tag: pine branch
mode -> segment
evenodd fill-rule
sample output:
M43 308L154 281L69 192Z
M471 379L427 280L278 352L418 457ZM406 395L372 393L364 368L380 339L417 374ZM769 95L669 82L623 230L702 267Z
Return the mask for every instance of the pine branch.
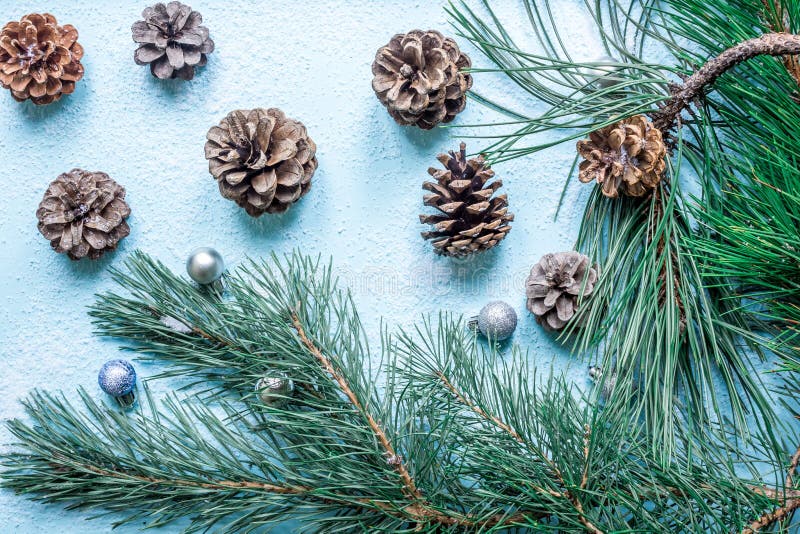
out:
M75 507L100 507L125 514L124 522L144 517L157 526L185 516L192 520L189 530L249 531L295 516L319 532L347 530L500 531L517 527L582 532L702 530L716 524L739 530L796 497L794 491L764 480L739 478L735 470L753 468L746 456L732 463L733 451L705 438L677 447L673 464L663 464L651 455L651 445L629 411L603 410L578 398L563 379L550 379L542 388L528 382L536 373L516 350L505 360L478 343L462 322L443 317L437 325L428 322L414 334L383 335L385 385L379 393L358 318L349 296L336 289L330 270L301 255L262 264L251 262L225 278L226 295L206 296L139 252L116 277L131 295L103 294L92 312L100 331L128 338L132 348L167 362L179 362L182 377L203 374L213 378L215 394L167 398L159 409L145 390L139 409L130 415L99 406L84 393L78 407L59 397L34 392L27 402L29 422L11 421L9 428L18 441L17 450L4 456L0 478L5 486L30 496ZM307 387L297 389L284 406L263 405L251 389L256 376L279 368ZM168 311L186 327L176 331L154 317Z
M750 360L750 351L761 357L762 338L752 333L752 316L735 300L740 297L726 276L707 270L696 248L693 199L682 193L686 180L680 168L686 160L699 175L703 193L696 212L711 211L725 202L715 191L723 184L730 157L723 153L724 136L716 131L737 126L726 112L714 116L708 107L717 105L709 85L725 94L738 88L742 107L754 93L738 79L730 83L725 73L735 66L738 70L757 70L751 63L775 70L757 55L794 53L799 43L794 35L742 36L763 21L762 12L735 0L708 13L707 3L674 1L673 9L663 9L652 2L632 1L627 5L612 0L586 5L608 53L621 59L613 76L617 85L600 91L579 74L589 65L573 60L545 3L521 0L543 53L532 54L518 48L502 28L502 22L485 1L480 14L463 3L448 9L461 36L471 40L497 68L550 107L539 115L493 106L518 118L516 131L494 135L485 151L495 162L534 153L635 114L650 113L670 137L675 123L680 119L675 163L654 195L640 202L610 201L594 191L587 204L576 248L599 263L601 275L592 297L580 306L578 327L561 339L574 339L574 352L603 354L605 368L619 369L617 389L639 392L638 404L661 452L669 456L676 431L679 391L688 418L679 422L704 425L723 416L723 401L732 414L735 427L748 436L747 412L757 412L768 436L778 423ZM663 47L676 58L676 65L652 65L642 60L642 50L653 43ZM517 146L537 134L555 132L547 141L522 148ZM764 100L762 107L778 115L781 103ZM726 390L718 399L714 375L721 376ZM706 228L699 229L700 239L712 235ZM746 127L757 129L759 124L750 118ZM699 43L698 51L684 41ZM679 78L684 82L676 86L670 79ZM744 77L757 85L757 76Z

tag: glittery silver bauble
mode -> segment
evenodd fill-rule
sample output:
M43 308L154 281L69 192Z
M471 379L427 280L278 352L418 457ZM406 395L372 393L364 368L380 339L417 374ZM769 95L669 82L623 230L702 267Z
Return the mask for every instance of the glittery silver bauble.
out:
M622 77L617 75L620 70L619 61L607 55L603 55L585 62L596 64L590 67L584 67L581 71L587 82L591 83L600 89L606 89L615 86L623 81Z
M260 400L265 404L273 406L278 406L286 402L288 397L294 389L294 385L292 380L284 376L264 376L257 381L255 388Z
M192 252L187 260L186 267L188 275L196 282L203 285L210 284L220 279L225 269L223 258L215 249L207 247L203 247L197 249Z
M497 341L501 341L510 337L513 333L517 324L517 315L514 309L507 303L500 301L494 301L487 304L482 308L477 317L473 318L470 324L488 338Z
M604 373L602 367L598 366L590 366L588 370L589 377L594 385L602 384L601 398L606 401L610 396L616 384L617 378L616 373L612 373L610 376L604 377Z
M98 384L103 391L117 399L121 404L126 406L133 404L135 397L133 392L136 385L137 374L134 368L128 360L116 359L106 362L101 368L98 375Z

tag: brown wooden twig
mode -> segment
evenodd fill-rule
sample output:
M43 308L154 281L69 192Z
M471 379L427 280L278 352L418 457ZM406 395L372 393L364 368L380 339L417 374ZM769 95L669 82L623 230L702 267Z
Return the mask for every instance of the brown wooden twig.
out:
M667 102L660 110L652 114L654 125L666 135L674 128L682 111L703 94L704 89L711 85L726 71L738 64L761 55L780 56L792 56L800 54L800 35L782 32L774 32L741 42L729 48L716 57L709 60L699 69L673 90L671 98Z
M369 411L365 409L361 402L344 377L333 365L331 361L311 340L307 335L297 315L292 313L292 324L303 344L319 363L324 370L331 376L351 404L365 419L368 425L384 450L386 457L393 459L393 464L402 481L406 494L415 500L421 500L422 496L414 480L407 469L405 463L396 452L393 445L382 427Z

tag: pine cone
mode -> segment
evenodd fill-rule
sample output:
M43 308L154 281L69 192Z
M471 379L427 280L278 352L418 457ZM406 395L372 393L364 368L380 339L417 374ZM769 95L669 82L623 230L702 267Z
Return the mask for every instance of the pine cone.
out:
M135 62L139 65L150 65L152 75L161 79L179 78L190 81L194 76L196 67L204 66L208 60L206 55L214 51L214 43L209 37L209 29L201 25L202 17L200 13L192 10L189 6L173 0L167 4L159 3L145 9L142 13L143 20L135 22L132 27L133 41L140 44L134 55Z
M51 246L59 253L65 253L73 260L78 260L86 256L96 260L108 250L114 250L120 240L129 235L130 229L125 220L130 214L130 209L125 200L125 189L103 172L91 172L78 169L74 169L66 173L62 174L50 184L36 213L39 222L38 227L43 236L51 241Z
M574 251L547 254L532 268L526 283L527 307L536 317L539 323L552 330L562 330L577 312L577 301L579 296L586 297L591 294L598 275L596 267L591 267L589 257Z
M500 179L487 184L494 175L494 171L487 167L482 156L467 160L465 146L462 141L459 153L439 154L438 159L445 166L445 170L429 168L428 172L438 183L425 182L422 188L432 192L424 197L424 204L438 209L443 215L420 215L420 222L434 225L434 231L421 232L424 239L431 239L437 254L458 257L489 249L499 243L512 228L508 223L515 218L507 209L507 195L492 196L503 185Z
M661 179L666 167L666 147L662 139L662 133L644 115L637 115L591 133L588 140L582 140L577 143L577 151L585 160L579 166L579 179L585 183L595 180L601 185L603 195L615 199L621 191L626 196L638 197L654 189Z
M0 33L0 85L6 89L10 89L13 99L21 102L27 99L38 105L48 104L57 100L64 94L69 94L74 91L76 82L82 78L84 69L80 61L84 52L82 46L77 42L78 32L72 25L59 26L54 16L49 14L30 14L23 17L19 22L13 21L6 24Z
M222 196L234 201L253 217L257 217L267 212L274 213L286 211L290 205L307 193L311 186L311 179L317 167L316 145L308 135L305 127L301 122L288 118L281 110L257 108L252 110L237 110L230 113L220 123L209 130L205 147L205 156L209 161L209 170L218 182Z
M404 34L396 34L387 45L378 50L372 66L373 79L372 86L379 99L397 123L404 125L416 125L423 129L430 129L441 122L448 123L465 108L466 93L472 85L472 75L460 71L471 66L470 58L460 51L455 41L433 30L428 31L414 30Z

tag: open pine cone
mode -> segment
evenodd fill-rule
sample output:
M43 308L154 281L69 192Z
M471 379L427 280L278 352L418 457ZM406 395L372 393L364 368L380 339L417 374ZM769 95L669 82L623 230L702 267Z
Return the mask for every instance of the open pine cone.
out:
M135 62L140 65L150 65L151 73L156 77L162 79L179 78L190 81L194 76L196 67L204 66L208 60L206 55L214 51L214 43L209 37L209 29L201 25L202 17L200 13L192 10L189 6L173 0L167 4L159 3L145 9L142 13L143 20L135 22L132 27L133 40L140 45L134 55Z
M254 218L266 213L285 212L290 205L307 193L311 186L311 179L317 167L316 145L308 135L305 127L301 122L288 118L281 110L257 108L252 110L236 110L229 113L220 123L209 130L205 147L205 156L209 161L209 171L217 181L222 196L234 201Z
M51 246L59 253L65 253L74 261L87 256L92 259L97 259L107 251L115 249L119 241L130 234L130 229L125 220L130 214L130 209L125 200L125 189L103 172L91 172L78 169L74 169L57 177L49 186L36 212L39 221L38 228L44 237L51 241Z
M465 145L462 141L459 153L440 154L438 158L446 169L429 168L428 173L435 178L436 182L424 182L423 189L430 191L424 198L424 204L438 209L442 214L420 215L420 222L434 225L434 230L422 232L423 238L431 240L437 254L459 257L492 248L501 241L512 228L508 223L515 218L508 210L507 195L492 196L502 185L501 179L488 183L494 176L494 171L487 167L482 156L467 160Z
M69 94L74 91L76 82L82 78L84 69L80 61L85 51L77 41L78 31L72 25L59 26L54 16L46 13L25 15L19 22L13 21L6 24L0 32L0 84L3 88L10 89L12 97L19 102L29 99L35 104L40 105L48 104L57 100L64 94Z
M440 122L448 123L465 108L466 94L472 84L472 75L461 71L471 66L470 58L460 51L455 41L434 30L427 31L413 30L405 34L396 34L388 44L377 51L372 67L373 78L372 85L379 99L398 123L404 125L416 125L423 129L430 129Z
M662 178L666 165L666 147L661 132L644 115L638 115L608 126L590 134L589 139L579 141L576 146L579 153L585 160L579 166L579 179L585 183L596 181L600 184L604 195L614 199L621 193L628 196L638 197L654 189Z
M526 282L527 308L535 315L538 322L547 328L553 330L562 330L576 313L578 296L587 297L591 294L598 275L596 268L592 267L588 257L575 251L544 255L539 262L534 265Z

